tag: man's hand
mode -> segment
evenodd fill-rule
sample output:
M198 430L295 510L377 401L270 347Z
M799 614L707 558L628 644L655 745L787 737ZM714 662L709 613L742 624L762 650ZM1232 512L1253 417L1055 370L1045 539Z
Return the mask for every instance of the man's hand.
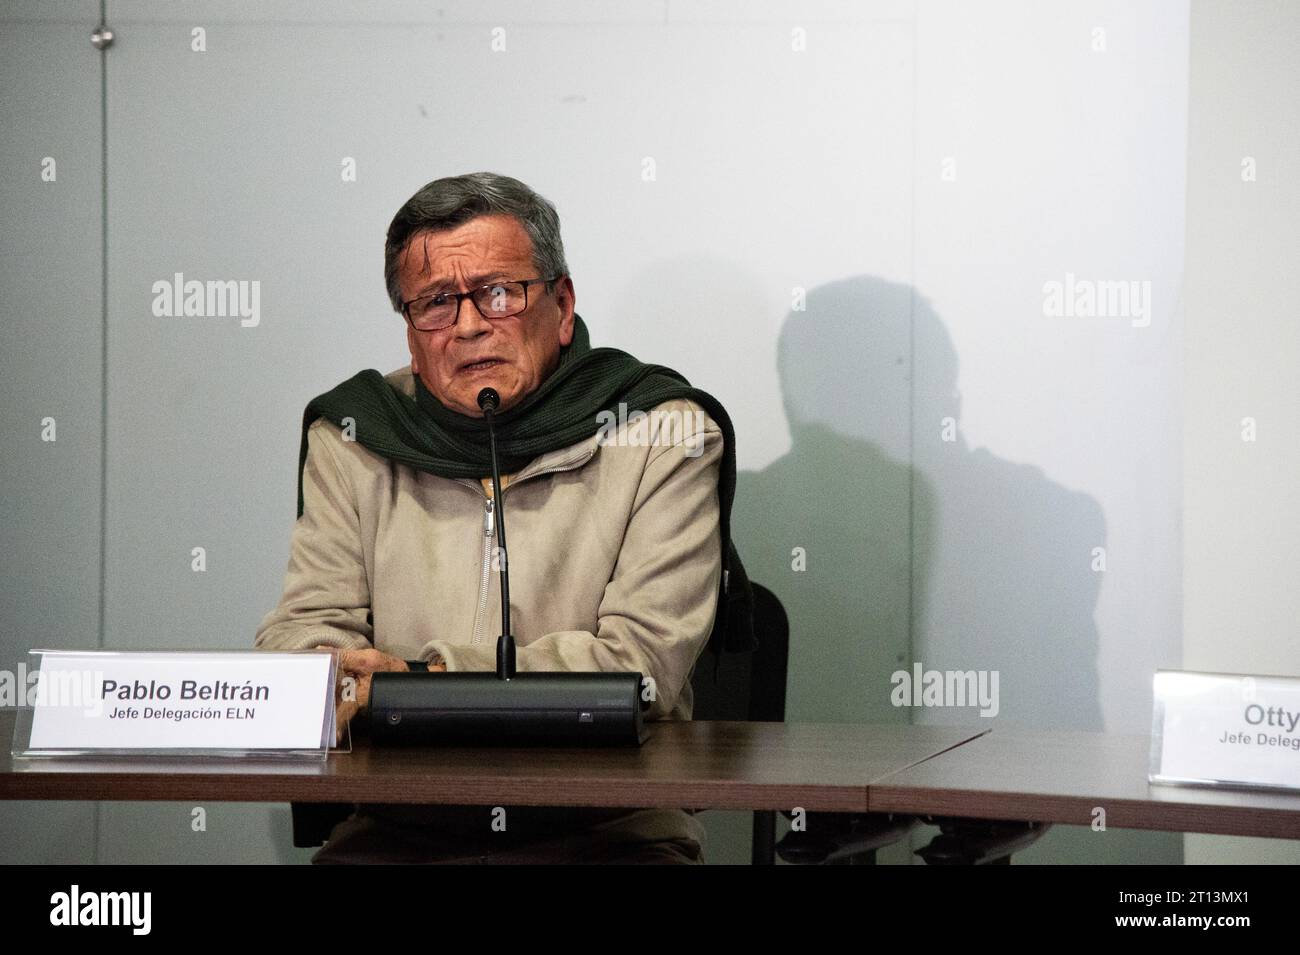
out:
M377 672L408 672L409 668L405 661L376 649L354 650L341 650L331 647L318 647L322 649L328 649L337 654L336 745L341 742L344 726L357 714L368 710L372 675ZM446 671L445 664L439 663L429 667L430 671Z

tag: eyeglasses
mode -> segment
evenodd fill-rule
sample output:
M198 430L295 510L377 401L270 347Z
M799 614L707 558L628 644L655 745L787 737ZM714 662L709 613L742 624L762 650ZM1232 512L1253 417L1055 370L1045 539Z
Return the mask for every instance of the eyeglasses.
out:
M533 284L554 282L563 276L518 281L498 281L467 292L436 292L402 303L403 313L411 326L420 331L434 331L452 326L457 322L462 299L469 297L483 318L500 319L520 314L528 308L528 287Z

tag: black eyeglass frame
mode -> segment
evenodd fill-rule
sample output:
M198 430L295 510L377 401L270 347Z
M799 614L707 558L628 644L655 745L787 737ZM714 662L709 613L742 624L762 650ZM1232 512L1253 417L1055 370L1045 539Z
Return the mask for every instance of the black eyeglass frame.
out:
M439 331L453 326L458 322L463 298L470 298L471 303L483 318L490 320L502 319L522 314L529 306L528 286L541 283L550 284L566 277L562 274L549 278L539 277L527 280L503 279L480 286L467 292L445 291L430 292L407 301L402 302L402 314L410 326L417 331ZM456 298L452 321L447 324L427 329L418 328L410 318L409 310L411 305L418 301L441 295ZM506 284L515 284L522 285L524 290L524 302L521 310L508 314L485 314L474 297L485 290Z

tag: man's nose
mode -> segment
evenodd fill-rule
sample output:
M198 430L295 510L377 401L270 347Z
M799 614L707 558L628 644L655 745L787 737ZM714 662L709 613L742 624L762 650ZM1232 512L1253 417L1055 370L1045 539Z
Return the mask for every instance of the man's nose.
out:
M460 300L455 328L457 337L468 338L476 337L490 330L490 324L482 315L469 295Z

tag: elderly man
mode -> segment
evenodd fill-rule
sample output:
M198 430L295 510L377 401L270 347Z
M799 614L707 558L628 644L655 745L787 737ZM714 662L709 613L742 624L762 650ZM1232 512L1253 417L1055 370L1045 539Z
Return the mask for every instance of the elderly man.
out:
M574 298L554 206L515 179L485 172L433 181L401 207L388 230L384 272L392 305L406 320L411 365L385 376L365 370L307 405L300 458L299 509L282 599L257 630L256 647L270 649L338 648L341 671L355 678L357 699L340 702L340 719L365 711L374 671L492 671L500 620L488 441L477 394L489 385L501 395L496 425L504 497L509 497L512 618L519 670L640 671L653 682L648 719L691 719L691 674L705 644L745 647L752 641L748 584L727 533L736 464L730 422L720 404L667 368L641 363L620 350L590 347ZM507 808L505 831L497 831L491 806L409 807L364 804L336 829L313 861L701 861L703 829L683 810Z

